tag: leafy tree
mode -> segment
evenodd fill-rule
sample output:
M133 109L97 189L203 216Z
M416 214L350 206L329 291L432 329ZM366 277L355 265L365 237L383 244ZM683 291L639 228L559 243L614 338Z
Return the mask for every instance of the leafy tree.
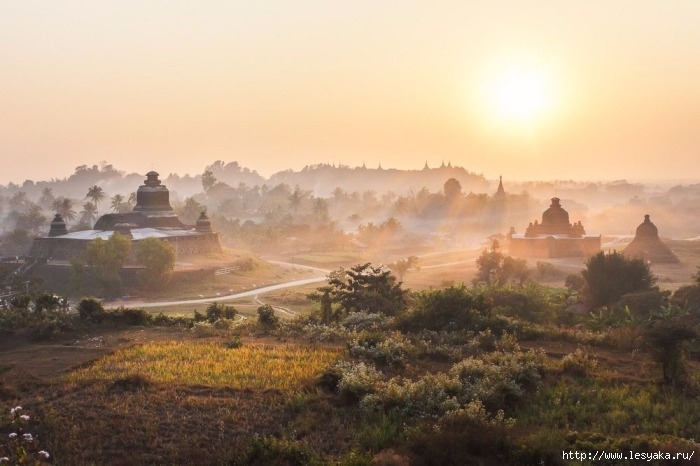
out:
M462 187L460 183L457 179L453 178L449 178L444 184L443 188L444 194L447 199L451 201L458 199L462 194Z
M404 311L408 305L407 291L401 288L401 284L391 272L381 267L373 267L370 262L362 265L357 265L348 270L340 269L331 274L329 278L328 286L319 288L317 293L313 293L308 297L320 302L322 297L327 294L326 299L330 298L330 302L337 305L342 313L365 311L390 315L396 315Z
M402 280L405 273L412 268L417 267L418 260L418 256L410 256L406 258L395 262L389 265L390 269L395 272L399 279Z
M511 257L500 252L500 245L497 240L493 240L489 250L484 250L476 261L478 270L477 277L472 281L475 283L484 282L491 285L501 285L510 281L515 282L521 285L526 281L530 273L528 269L526 260Z
M199 217L202 211L207 211L205 207L192 197L190 197L185 199L185 204L178 211L178 215L182 221L186 224L194 224Z
M601 251L587 260L581 274L585 282L584 294L594 307L613 304L619 300L622 295L633 292L652 290L657 280L646 263L642 259L634 258L629 258L615 251L607 254Z
M202 175L201 180L203 189L206 193L208 191L216 184L217 180L212 171L206 169Z
M126 261L131 251L131 240L116 232L107 240L97 238L89 242L84 254L86 263L96 269L97 277L107 293L117 293L121 288L122 283L119 273Z
M147 238L138 242L136 248L136 258L145 268L140 276L148 286L160 286L167 283L174 268L176 257L176 253L174 247L168 242L155 238Z

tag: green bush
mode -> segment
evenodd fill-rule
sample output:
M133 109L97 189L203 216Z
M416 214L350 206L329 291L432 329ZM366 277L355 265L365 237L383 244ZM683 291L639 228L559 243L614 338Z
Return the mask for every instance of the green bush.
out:
M206 319L208 322L213 323L220 319L234 319L237 313L237 311L234 306L226 306L222 304L216 303L212 303L207 307L206 312Z
M595 356L591 355L588 350L581 347L578 347L576 351L567 355L562 358L562 371L568 374L578 376L586 376L589 372L597 367L598 362Z
M229 463L230 466L310 466L323 464L318 456L308 447L295 440L287 438L279 438L262 436L255 434L251 440L245 452L233 458Z
M396 325L400 329L406 331L419 331L424 329L438 331L464 329L470 328L479 315L487 310L488 306L483 295L479 294L475 296L463 285L453 286L440 290L427 290L416 293L415 302L411 310L399 318Z
M100 301L90 298L85 298L80 301L78 305L78 312L81 319L93 323L99 323L103 321L106 315L105 309Z
M257 308L258 316L258 323L265 327L274 327L279 323L279 318L275 314L274 308L270 304L266 304Z

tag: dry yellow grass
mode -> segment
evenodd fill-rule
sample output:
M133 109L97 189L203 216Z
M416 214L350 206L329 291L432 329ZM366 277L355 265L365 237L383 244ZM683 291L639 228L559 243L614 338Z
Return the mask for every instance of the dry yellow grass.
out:
M120 350L98 361L91 366L79 369L67 375L66 380L74 382L92 380L114 380L136 374L144 376L154 382L212 386L219 387L286 390L298 387L303 381L315 376L339 358L341 351L324 348L312 348L292 345L278 346L254 346L230 349L216 343L169 342L149 343Z

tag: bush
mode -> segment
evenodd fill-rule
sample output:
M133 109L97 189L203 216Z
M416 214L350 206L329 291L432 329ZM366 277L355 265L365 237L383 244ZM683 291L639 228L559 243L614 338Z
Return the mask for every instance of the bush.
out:
M362 362L358 363L345 362L341 361L334 366L340 372L340 379L337 385L338 392L346 401L353 402L357 402L364 396L375 391L377 385L382 379L382 374L373 367Z
M438 331L464 329L469 328L479 314L486 311L487 307L486 299L480 294L474 297L464 285L453 286L440 290L428 290L417 293L413 308L397 321L397 327L405 331L419 331L424 329Z
M397 366L403 366L404 358L411 350L411 346L409 341L399 332L395 332L387 335L380 333L364 333L359 337L348 342L348 349L351 356L355 358L363 358L381 364L387 364Z
M216 303L212 303L207 307L206 312L206 319L208 322L213 323L220 319L234 319L237 313L237 311L234 306L226 306L222 304Z
M257 308L258 316L258 323L265 327L274 327L279 323L279 318L275 314L274 309L270 304L266 304Z
M620 253L614 251L607 254L600 252L586 261L584 269L581 273L586 283L584 293L594 307L613 304L625 294L634 292L651 290L657 279L653 274L646 262L641 259L635 258L630 259Z
M243 347L243 343L241 337L238 335L233 335L228 342L226 342L225 346L230 349L237 349Z
M322 464L317 455L309 448L292 439L286 438L265 437L255 434L251 440L246 450L242 455L234 457L229 463L232 466L301 466L318 465Z
M106 312L105 315L111 321L116 324L123 324L131 326L144 325L149 325L153 320L150 314L146 310L120 307L120 308Z
M78 305L78 312L81 319L89 322L96 323L102 322L106 315L105 309L100 301L90 298L85 298L80 301Z
M593 356L585 349L579 346L576 351L567 355L562 358L562 371L568 374L578 376L585 376L592 370L596 368L598 363L597 359Z

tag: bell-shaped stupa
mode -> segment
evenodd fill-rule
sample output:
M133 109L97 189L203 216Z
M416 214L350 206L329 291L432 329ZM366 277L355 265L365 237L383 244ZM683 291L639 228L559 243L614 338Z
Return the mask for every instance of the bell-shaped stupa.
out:
M637 227L635 237L631 243L621 252L627 256L640 258L652 263L678 263L679 261L675 255L661 240L658 234L658 229L650 219L650 215L646 214L644 218L644 221Z

